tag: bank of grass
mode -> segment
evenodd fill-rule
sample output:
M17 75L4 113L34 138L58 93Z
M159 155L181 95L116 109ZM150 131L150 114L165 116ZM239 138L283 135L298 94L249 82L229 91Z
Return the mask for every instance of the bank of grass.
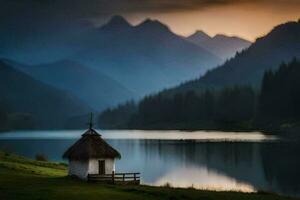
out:
M0 152L0 200L39 200L43 199L56 200L66 200L70 199L75 200L87 199L92 200L97 199L106 200L132 200L136 199L151 200L167 199L172 200L182 199L207 200L269 200L274 199L276 200L293 199L291 198L265 193L256 193L248 194L236 192L223 192L203 191L192 189L182 189L166 187L136 186L119 186L88 183L67 177L67 170L66 165L59 163L36 161L9 153Z

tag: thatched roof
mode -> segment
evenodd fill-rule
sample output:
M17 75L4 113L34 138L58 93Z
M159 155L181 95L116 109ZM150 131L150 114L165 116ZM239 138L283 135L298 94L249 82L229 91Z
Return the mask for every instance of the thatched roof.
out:
M106 142L102 139L100 134L98 134L95 130L90 127L75 144L74 144L64 153L63 158L67 158L73 160L87 160L91 158L121 158L121 156L119 152L112 147Z

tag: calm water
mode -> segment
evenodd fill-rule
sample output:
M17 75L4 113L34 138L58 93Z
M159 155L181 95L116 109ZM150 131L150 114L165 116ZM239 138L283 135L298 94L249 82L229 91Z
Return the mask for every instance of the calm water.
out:
M235 190L248 192L262 190L291 195L300 195L300 145L296 142L283 142L271 136L265 136L259 132L249 133L199 132L164 131L102 131L101 134L115 148L121 152L122 159L117 161L116 166L116 170L120 172L141 172L143 184L162 185L169 183L173 186L178 187L193 187L202 189L225 190ZM0 135L0 149L14 152L26 156L34 158L37 153L42 153L48 156L48 160L59 161L63 161L61 157L64 151L79 138L83 131L38 131L34 132L15 132L5 133Z

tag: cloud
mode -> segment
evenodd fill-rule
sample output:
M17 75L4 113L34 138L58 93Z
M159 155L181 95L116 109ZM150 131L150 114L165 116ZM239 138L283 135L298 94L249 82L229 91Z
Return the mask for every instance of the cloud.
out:
M5 14L11 14L20 15L28 12L40 15L41 16L59 16L75 18L80 17L96 17L122 13L131 13L164 12L171 12L195 10L207 9L208 8L232 5L247 4L266 6L277 6L283 8L296 8L300 9L300 0L87 0L25 0L0 0L1 6L0 11Z

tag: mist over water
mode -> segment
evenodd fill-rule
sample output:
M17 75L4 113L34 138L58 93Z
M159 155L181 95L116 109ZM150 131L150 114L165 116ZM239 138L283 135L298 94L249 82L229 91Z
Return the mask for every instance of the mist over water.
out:
M108 130L104 131L98 130L102 137L106 139L129 139L152 140L186 140L209 141L254 141L258 142L275 140L279 139L275 136L269 135L265 135L260 132L233 132L211 131L187 131L169 130L163 131L125 130ZM1 132L0 139L78 139L82 135L85 130L69 130L67 131L64 130L60 131L18 131L2 133Z
M168 182L171 186L178 187L192 187L200 189L223 190L232 190L250 192L261 190L279 193L289 195L300 195L300 174L298 171L300 164L298 157L300 150L298 143L281 141L272 136L266 136L258 132L252 133L195 132L169 131L101 131L102 136L115 148L121 153L122 158L116 162L116 171L121 172L141 172L142 180L142 184L157 185L164 185ZM79 138L83 131L78 130L74 131L53 131L15 132L5 133L0 135L0 148L9 151L33 158L38 153L43 153L52 161L67 162L62 157L63 152Z

